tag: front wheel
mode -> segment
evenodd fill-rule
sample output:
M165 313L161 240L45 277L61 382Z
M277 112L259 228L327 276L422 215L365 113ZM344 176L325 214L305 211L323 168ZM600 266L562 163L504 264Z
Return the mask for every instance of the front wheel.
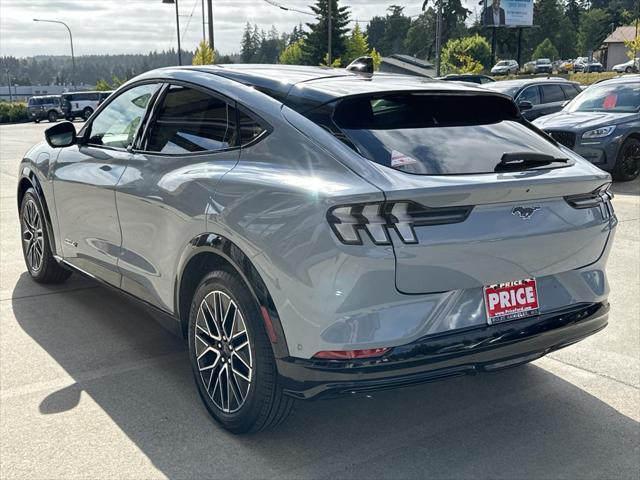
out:
M274 427L283 421L291 411L293 399L285 396L279 384L279 379L272 350L260 313L259 306L245 283L234 274L223 270L210 273L201 282L196 291L191 307L188 330L190 359L198 391L210 414L225 428L234 433L242 433Z
M48 121L51 123L57 122L58 116L57 112L52 110L48 114Z
M40 283L61 283L68 279L72 272L62 267L54 258L50 248L49 238L44 215L39 201L34 189L30 188L25 194L20 205L20 218L23 256L29 273L34 280Z
M632 73L633 69L630 67L626 67L625 72L628 73Z
M612 174L614 180L623 181L631 181L638 177L640 170L640 140L633 138L628 138L620 148Z

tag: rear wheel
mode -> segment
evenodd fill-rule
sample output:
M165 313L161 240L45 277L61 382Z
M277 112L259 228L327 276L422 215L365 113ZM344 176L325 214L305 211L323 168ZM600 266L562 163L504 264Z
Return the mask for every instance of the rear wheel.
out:
M83 118L86 122L89 118L93 113L93 109L92 109L88 107L83 110Z
M640 140L633 138L628 138L623 144L618 153L618 154L612 175L615 180L622 181L631 181L638 177L640 170Z
M51 251L45 218L38 199L34 190L30 187L23 197L20 208L20 218L23 256L29 273L34 280L41 283L61 283L68 279L72 272L62 267L55 259Z
M225 271L217 271L206 276L199 285L192 303L189 320L189 349L192 368L199 393L209 412L225 428L235 433L257 431L276 426L284 420L291 411L293 399L285 396L280 386L272 349L262 321L258 305L245 284L235 274Z
M53 123L57 121L58 117L58 115L56 111L52 110L48 112L48 121L51 123Z

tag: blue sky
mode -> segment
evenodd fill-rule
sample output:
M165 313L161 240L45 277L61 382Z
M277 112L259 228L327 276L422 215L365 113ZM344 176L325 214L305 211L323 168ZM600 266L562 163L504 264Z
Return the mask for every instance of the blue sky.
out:
M133 53L167 49L176 46L175 19L174 5L163 4L160 0L0 0L0 55L28 56L43 54L57 55L69 53L68 34L62 25L32 22L32 18L46 18L66 21L72 30L76 55L100 53ZM242 31L246 22L255 23L268 30L273 23L280 31L289 31L299 22L309 21L310 17L294 12L286 12L268 4L263 0L214 0L214 23L216 47L222 54L238 52ZM194 49L202 35L201 0L179 0L183 49ZM389 4L398 3L391 0L349 0L341 3L351 7L353 18L366 20L375 15L383 15ZM308 10L309 0L276 0L282 4L302 10ZM405 14L410 15L420 13L422 1L405 4ZM466 0L467 8L473 10L478 8L476 1Z

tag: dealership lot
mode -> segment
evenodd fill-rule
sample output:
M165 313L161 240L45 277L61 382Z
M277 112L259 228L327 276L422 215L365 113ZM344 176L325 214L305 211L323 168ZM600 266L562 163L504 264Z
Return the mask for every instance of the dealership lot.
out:
M602 333L525 367L494 374L451 380L360 397L300 404L288 422L275 431L241 437L233 436L214 425L196 395L184 345L164 330L139 306L77 274L63 286L47 287L34 284L26 274L22 259L15 199L18 160L28 147L41 139L47 123L0 126L0 476L4 478L192 478L198 476L213 478L344 478L465 478L472 477L511 478L637 478L640 473L640 289L640 182L614 185L614 202L620 221L609 265L612 307L609 327Z

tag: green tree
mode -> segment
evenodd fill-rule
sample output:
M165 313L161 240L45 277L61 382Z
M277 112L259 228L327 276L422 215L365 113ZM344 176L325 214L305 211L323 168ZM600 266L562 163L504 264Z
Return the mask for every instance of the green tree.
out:
M115 89L119 88L122 84L123 84L128 80L125 78L120 78L116 75L114 74L112 78L112 88Z
M329 2L331 2L332 22L332 29L331 33L332 45L332 58L338 58L342 56L345 50L346 38L350 14L348 7L340 7L337 0L316 0L316 3L310 7L316 16L318 22L306 24L308 30L305 34L304 42L302 46L304 64L315 65L321 64L328 52L328 10Z
M369 48L366 36L362 31L358 23L355 26L346 42L345 51L342 57L343 64L347 65L357 58L368 54Z
M374 70L379 70L380 65L382 61L382 57L377 51L374 47L369 54L371 57L373 61L374 66Z
M279 63L284 64L294 65L298 65L302 64L302 45L304 41L303 39L300 39L295 42L288 45L281 53L279 57Z
M386 25L386 18L379 16L374 16L367 25L365 30L367 37L368 42L371 47L376 49L379 51L382 46L382 43L385 31Z
M247 22L244 29L241 41L241 57L243 63L250 63L254 62L257 55L259 45L256 41L256 37L254 33L254 28ZM255 30L258 30L256 25Z
M215 58L215 54L206 40L202 40L199 44L194 54L192 61L192 65L210 65L214 63Z
M111 86L107 81L103 79L99 79L96 84L95 89L98 91L106 91L113 90Z
M558 58L558 51L553 44L549 38L547 38L540 43L535 49L533 53L533 59L544 58L548 58L554 60Z
M421 58L428 59L435 58L435 43L436 21L436 15L433 9L431 8L424 12L412 22L404 42L404 47L407 54Z
M585 12L581 15L580 26L578 34L578 47L580 55L585 55L589 52L598 48L609 33L609 17L605 10L596 8Z
M447 73L471 73L466 70L471 69L475 73L484 69L488 68L491 60L491 47L485 38L477 34L473 36L464 37L457 39L450 39L444 47L442 51L442 69Z
M389 13L386 17L386 24L381 46L381 54L388 55L395 53L402 53L405 40L412 20L403 13L404 7L396 5L390 5L387 10Z

